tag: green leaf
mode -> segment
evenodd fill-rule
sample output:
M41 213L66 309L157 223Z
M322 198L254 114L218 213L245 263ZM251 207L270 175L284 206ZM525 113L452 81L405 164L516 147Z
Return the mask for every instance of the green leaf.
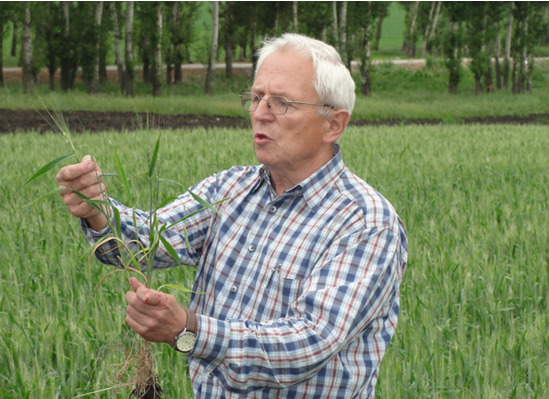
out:
M129 184L123 166L120 161L115 148L113 148L115 159L119 173L120 177L122 181L123 185L127 198L129 202L127 202L133 206L133 201L130 190Z
M176 181L162 178L161 178L157 180L159 180L159 181L171 183L176 184L184 188L186 187L182 184Z
M177 285L169 284L165 284L158 288L158 291L165 287L175 289L181 291L190 293L205 294L204 292L195 292L189 289Z
M101 173L103 174L99 177L119 177L119 174L115 173Z
M154 171L154 170L156 166L157 158L159 150L161 135L161 133L160 133L157 140L153 154L150 165L149 170L149 178L152 178Z
M43 200L50 197L55 194L59 193L62 190L67 188L64 187L59 187L55 189L42 196L30 203L24 206L25 207L27 207Z
M197 195L192 192L193 191L188 190L188 191L193 197L193 198L203 206L213 211L219 215L221 216L221 215L214 207Z
M165 248L170 255L176 262L179 267L180 265L180 261L179 257L177 253L173 247L166 239L166 238L161 235L159 235L160 240L164 245Z
M178 199L178 197L174 196L170 196L166 198L158 205L158 209L162 208L172 202Z
M45 165L36 172L24 185L26 185L35 179L44 174L56 166L60 163L69 158L74 156L74 154L68 154L54 160Z

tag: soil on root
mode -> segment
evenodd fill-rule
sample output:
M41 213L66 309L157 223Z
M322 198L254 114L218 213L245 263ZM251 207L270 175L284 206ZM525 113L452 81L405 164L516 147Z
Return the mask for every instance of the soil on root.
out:
M249 118L214 115L195 115L191 114L167 115L127 112L63 111L63 116L67 121L72 132L93 132L131 130L141 129L147 127L161 129L226 128L250 128ZM35 110L16 110L0 109L0 133L8 133L32 131L45 132L54 131L54 123L46 112L39 112ZM549 113L522 116L511 115L497 116L471 117L453 121L454 124L538 124L549 125ZM406 119L392 118L394 119L368 120L354 120L350 122L351 126L406 125L439 125L448 123L436 118Z

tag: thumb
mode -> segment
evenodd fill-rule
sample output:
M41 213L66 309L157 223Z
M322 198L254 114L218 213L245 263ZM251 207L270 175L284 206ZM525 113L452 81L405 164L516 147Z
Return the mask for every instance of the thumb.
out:
M130 282L134 291L137 291L138 288L145 285L140 282L136 278L132 277L130 278Z

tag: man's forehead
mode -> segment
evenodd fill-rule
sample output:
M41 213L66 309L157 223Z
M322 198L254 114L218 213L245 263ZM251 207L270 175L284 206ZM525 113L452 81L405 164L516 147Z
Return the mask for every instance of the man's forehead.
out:
M307 86L313 87L314 70L312 67L312 59L295 50L290 49L288 50L280 50L268 55L258 69L256 75L252 89L259 91L265 90L268 84L269 90L272 94L282 94L289 89L288 85L295 86L295 84L301 86L306 82Z

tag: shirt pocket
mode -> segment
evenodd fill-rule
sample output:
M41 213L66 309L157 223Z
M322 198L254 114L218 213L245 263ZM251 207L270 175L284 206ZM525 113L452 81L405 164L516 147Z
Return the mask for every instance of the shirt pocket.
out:
M272 311L270 315L266 315L271 320L288 317L288 312L292 305L299 297L301 295L304 284L304 280L299 278L284 278L278 270L274 270L272 275L268 290L265 291L265 295L267 296L267 300L271 303Z

